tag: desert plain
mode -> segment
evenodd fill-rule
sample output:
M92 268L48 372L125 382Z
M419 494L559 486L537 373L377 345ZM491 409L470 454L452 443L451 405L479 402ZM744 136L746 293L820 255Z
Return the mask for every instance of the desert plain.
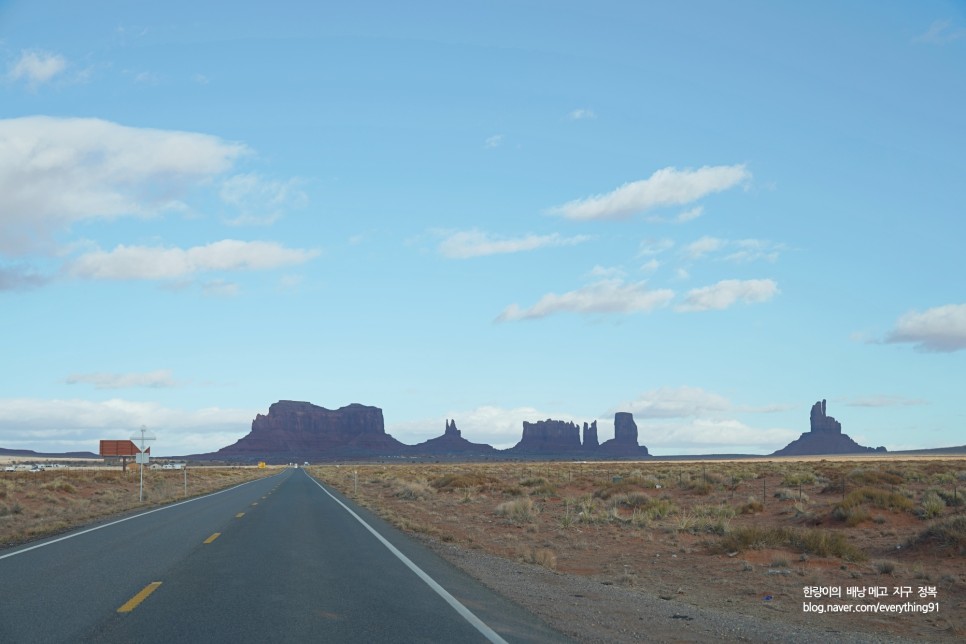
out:
M545 585L517 599L566 634L580 641L635 641L644 631L659 639L690 640L688 607L778 624L799 626L833 638L856 633L883 640L964 641L966 628L966 458L871 457L627 462L353 463L309 466L310 474L460 565L466 553L514 563L516 574L531 574ZM144 500L140 502L138 469L70 467L40 472L0 472L0 547L13 546L120 514L172 502L277 472L276 468L188 467L186 491L183 471L145 470ZM625 607L639 602L667 601L681 622L656 631ZM600 599L594 592L569 592L567 582L622 593L623 608ZM903 613L856 612L855 605L914 604ZM578 608L591 604L595 616L592 625ZM832 606L853 605L850 613L830 612ZM491 575L488 582L501 591L499 575ZM825 606L821 615L803 606Z

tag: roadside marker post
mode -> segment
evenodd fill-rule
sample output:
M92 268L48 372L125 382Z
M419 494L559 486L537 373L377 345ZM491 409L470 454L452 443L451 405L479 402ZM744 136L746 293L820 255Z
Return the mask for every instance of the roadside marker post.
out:
M139 430L141 435L140 437L133 437L129 440L140 440L139 449L140 449L140 453L136 455L136 460L140 467L140 477L139 502L143 502L143 482L144 464L149 461L149 452L146 451L145 446L145 441L155 440L155 436L146 436L147 430L146 425L142 425Z

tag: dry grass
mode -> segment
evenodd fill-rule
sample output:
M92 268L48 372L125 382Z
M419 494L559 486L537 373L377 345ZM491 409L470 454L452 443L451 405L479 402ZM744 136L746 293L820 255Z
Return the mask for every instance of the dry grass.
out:
M799 600L802 586L882 585L882 575L908 586L927 580L943 586L944 600L950 607L966 601L966 524L962 507L952 500L964 497L963 459L925 460L818 458L719 462L507 463L408 464L311 467L309 472L408 531L500 556L624 586L633 590L727 610L759 604L763 587L786 600L764 612L788 621L814 625L814 617L802 613ZM911 639L930 639L914 629L927 621L876 620L874 616L857 616L848 623L892 634L905 632ZM426 482L437 492L417 502L393 494L400 481ZM935 628L966 637L966 617L957 621L947 611ZM920 509L937 516L923 520ZM357 470L359 485L355 489L352 474Z
M185 498L184 471L146 470L144 478L144 501L138 501L140 478L136 468L131 467L127 473L117 470L72 469L41 472L0 472L0 546L13 545L52 534L99 519L137 509L159 505ZM276 469L236 468L190 468L188 472L188 496L195 496L275 473Z

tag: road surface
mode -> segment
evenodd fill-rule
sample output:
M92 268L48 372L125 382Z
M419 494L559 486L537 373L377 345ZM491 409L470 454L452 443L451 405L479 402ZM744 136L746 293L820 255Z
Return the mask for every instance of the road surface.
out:
M0 550L0 642L293 642L558 642L566 639L531 615L477 583L417 543L319 483L301 469L288 469L277 475L203 497L101 524L11 550Z

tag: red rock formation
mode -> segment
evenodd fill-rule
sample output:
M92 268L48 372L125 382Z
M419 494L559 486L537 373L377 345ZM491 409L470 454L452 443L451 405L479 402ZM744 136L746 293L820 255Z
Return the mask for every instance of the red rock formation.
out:
M558 420L547 419L533 423L523 421L523 433L521 441L509 450L511 452L549 455L580 451L581 447L579 428L574 422L566 422Z
M585 422L583 425L583 437L582 446L585 451L595 451L599 446L599 442L597 430L597 422L596 420L589 424Z
M837 454L864 453L873 451L886 452L885 447L880 447L875 449L860 445L841 431L841 423L826 413L826 402L823 398L812 406L810 414L810 431L806 432L783 448L773 453L774 456L828 455Z
M405 453L408 447L385 433L382 410L376 407L353 404L332 411L306 402L280 401L270 406L268 415L258 414L252 424L251 432L234 444L217 451L212 457L239 457L266 458L272 460L309 460L333 456L359 454L382 455Z
M492 455L497 453L496 449L489 445L473 443L463 438L454 420L447 419L445 431L443 435L418 444L411 448L411 454L424 455L438 455L455 454L463 456L472 455Z
M631 413L627 412L617 412L614 419L615 437L601 444L598 452L610 456L625 456L629 457L648 456L647 447L638 445L638 429Z

